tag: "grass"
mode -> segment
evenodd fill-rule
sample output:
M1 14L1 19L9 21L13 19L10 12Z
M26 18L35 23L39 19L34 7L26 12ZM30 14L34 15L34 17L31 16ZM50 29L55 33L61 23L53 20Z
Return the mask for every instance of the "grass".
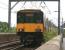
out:
M49 41L49 40L58 35L58 33L56 32L58 32L56 28L52 28L54 29L51 29L51 31L46 30L44 34L44 36L45 42Z
M63 36L65 39L65 28L63 31Z

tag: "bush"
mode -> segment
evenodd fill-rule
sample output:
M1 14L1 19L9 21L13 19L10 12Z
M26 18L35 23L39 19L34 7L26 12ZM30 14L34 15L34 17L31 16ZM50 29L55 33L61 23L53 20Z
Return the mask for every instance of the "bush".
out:
M16 32L16 28L14 27L12 27L8 28L8 23L4 22L0 22L0 32L6 32L4 33L9 32Z
M44 36L45 42L49 41L49 40L58 35L57 31L58 33L57 29L52 29L51 31L45 30L47 31L43 34Z

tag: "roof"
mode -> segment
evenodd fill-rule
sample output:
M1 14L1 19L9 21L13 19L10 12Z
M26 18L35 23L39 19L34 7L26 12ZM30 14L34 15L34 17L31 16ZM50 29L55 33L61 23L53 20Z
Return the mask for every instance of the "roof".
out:
M37 12L41 12L42 14L42 11L37 9L38 10L34 9L23 9L25 10L21 10L17 12L26 13L30 13L28 12L32 13Z
M12 2L15 1L60 1L58 0L8 0Z

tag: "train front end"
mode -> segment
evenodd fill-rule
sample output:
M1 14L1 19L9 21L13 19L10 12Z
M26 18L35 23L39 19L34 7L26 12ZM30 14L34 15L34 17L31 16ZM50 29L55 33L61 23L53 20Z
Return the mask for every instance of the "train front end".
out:
M22 45L23 43L24 47L39 47L41 44L43 40L44 42L43 38L43 34L45 29L44 28L43 14L42 11L38 10L20 10L19 12L18 10L17 17L17 33L20 37L21 43Z

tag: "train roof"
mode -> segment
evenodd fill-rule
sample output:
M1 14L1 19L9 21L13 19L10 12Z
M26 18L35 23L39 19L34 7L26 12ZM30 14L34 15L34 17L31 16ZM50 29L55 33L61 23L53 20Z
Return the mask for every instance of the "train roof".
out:
M42 14L42 11L37 9L38 10L34 9L23 9L25 10L21 10L16 13L20 13L18 12L23 13L30 13L28 12L32 13L37 12L41 12Z

